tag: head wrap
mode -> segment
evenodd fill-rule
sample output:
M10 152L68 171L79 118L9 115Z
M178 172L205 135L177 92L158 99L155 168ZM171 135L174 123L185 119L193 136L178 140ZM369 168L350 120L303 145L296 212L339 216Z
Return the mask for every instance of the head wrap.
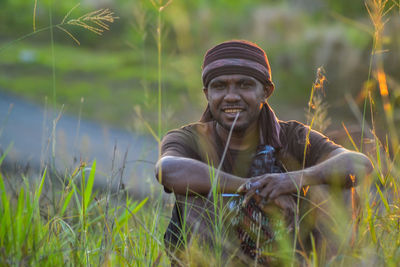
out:
M236 40L224 42L208 50L205 55L202 70L202 79L204 87L208 87L209 82L217 76L233 74L241 74L253 77L259 81L265 86L269 85L268 88L269 89L268 96L273 93L274 87L271 78L271 72L270 67L266 53L257 45L248 41Z
M274 87L271 76L271 70L266 53L257 44L242 40L233 40L224 42L215 46L207 51L204 58L202 76L203 85L206 89L210 81L216 77L223 75L240 74L247 75L253 77L262 83L268 90L268 97L272 94ZM275 114L266 101L261 110L259 121L259 125L261 132L261 142L265 145L270 145L277 149L281 149L280 134L280 126ZM205 122L214 120L208 105L200 120L201 122Z

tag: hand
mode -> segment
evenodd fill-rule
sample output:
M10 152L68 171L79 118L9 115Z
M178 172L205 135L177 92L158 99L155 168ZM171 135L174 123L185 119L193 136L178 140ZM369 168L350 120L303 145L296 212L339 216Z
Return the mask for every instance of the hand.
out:
M265 200L278 198L278 196L297 192L297 188L295 180L290 177L288 173L273 173L271 174L265 174L255 178L251 178L250 181L240 187L238 190L239 193L245 193L245 203L256 193Z

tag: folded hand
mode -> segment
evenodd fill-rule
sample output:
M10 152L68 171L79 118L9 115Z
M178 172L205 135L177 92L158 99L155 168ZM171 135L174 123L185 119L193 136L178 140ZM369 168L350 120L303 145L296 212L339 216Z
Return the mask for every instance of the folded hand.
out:
M297 185L295 181L286 173L269 173L271 174L266 174L256 177L249 179L249 181L238 189L239 193L245 193L245 199L249 199L256 193L265 200L278 198L278 196L285 195L297 192Z

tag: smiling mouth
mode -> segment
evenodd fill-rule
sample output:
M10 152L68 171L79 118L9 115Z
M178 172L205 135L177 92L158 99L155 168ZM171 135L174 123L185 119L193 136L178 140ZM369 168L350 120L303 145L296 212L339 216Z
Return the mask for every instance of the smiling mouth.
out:
M225 113L232 114L238 113L243 111L243 109L237 108L228 108L223 110Z

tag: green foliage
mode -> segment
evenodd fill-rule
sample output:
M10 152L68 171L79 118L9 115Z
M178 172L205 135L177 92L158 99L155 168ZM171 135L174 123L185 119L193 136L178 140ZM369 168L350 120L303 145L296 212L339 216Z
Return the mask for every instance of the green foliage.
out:
M52 210L51 203L46 201L51 195L43 189L46 187L45 179L52 179L45 170L39 182L36 186L30 180L19 186L15 184L11 187L19 187L16 196L6 186L5 181L9 181L0 172L0 195L1 199L0 208L0 242L2 249L0 260L3 266L27 265L34 266L96 264L101 258L112 265L129 262L139 264L154 261L155 255L150 258L143 259L141 254L135 254L136 249L136 236L132 239L130 232L133 230L139 234L144 235L143 230L138 229L136 214L145 208L148 198L138 201L132 201L129 197L123 203L108 203L112 206L107 217L104 212L106 204L104 197L97 198L96 202L93 202L93 183L95 175L95 163L93 163L87 183L83 179L80 191L76 190L74 177L65 177L69 183L61 188L57 198L52 200L58 203L59 208ZM108 245L99 251L99 246L107 237ZM69 205L73 193L76 197L76 205ZM152 244L153 250L159 250L159 244ZM164 223L154 220L154 227ZM84 177L84 170L81 170L77 175ZM145 217L147 223L155 218ZM106 236L102 234L104 225L106 230ZM143 245L148 241L143 240Z
M29 32L29 30L33 30L33 18L35 2L37 3L36 10L37 28L47 24L49 20L49 8L53 5L53 18L61 20L64 15L75 5L79 2L75 0L71 1L40 0L35 1L35 0L30 1L22 0L2 0L0 4L0 32L7 35L15 37L15 33L25 32Z
M336 0L326 0L327 6L328 9L333 11L334 12L344 15L344 16L353 18L364 15L365 13L365 9L361 1L356 1Z
M0 244L3 249L0 260L4 265L28 265L32 266L55 265L95 265L99 264L147 266L158 262L158 266L168 266L169 262L162 241L163 235L168 219L168 210L161 199L152 199L148 206L148 198L134 202L129 196L121 202L109 201L110 209L107 216L106 209L107 201L105 195L97 194L95 198L91 182L93 178L82 179L81 186L75 185L79 177L85 177L85 168L81 168L74 176L66 177L67 183L61 187L56 195L55 203L57 208L53 210L51 203L47 201L51 195L46 188L51 175L45 171L36 185L30 179L14 188L16 193L6 187L10 180L0 173ZM360 187L360 195L364 202L364 211L360 219L358 235L352 247L343 246L331 262L333 266L372 260L379 265L392 265L400 260L396 248L400 243L400 232L397 225L399 210L399 199L394 188L399 186L398 173L392 173L386 186L376 183L376 190L370 190L373 180L365 180ZM221 266L225 266L221 259L221 251L216 247L208 249L192 240L191 249L186 252L188 262L203 262L198 257ZM218 215L215 219L216 238L224 238L226 229L224 225L224 211L217 193L213 190L215 211ZM276 256L289 265L297 259L291 257L290 241L282 238L279 252ZM304 259L308 266L316 266L324 261L313 243L311 253ZM95 177L95 164L90 167L89 177ZM336 232L341 239L346 240L347 233ZM341 215L336 215L337 222L347 220ZM75 195L75 206L71 201L72 195ZM370 251L371 247L376 248L375 253Z
M145 107L143 114L150 120L156 106L155 98L150 96L155 94L157 79L156 61L149 61L149 65L141 66L141 58L127 50L110 53L100 50L92 50L56 44L55 49L56 64L55 68L57 91L57 103L66 105L68 113L79 110L82 96L84 100L82 117L108 122L112 124L123 125L132 120L133 106L138 105ZM0 54L3 66L8 66L8 72L0 72L0 88L6 88L15 94L23 95L27 98L33 99L38 103L44 103L45 97L52 98L52 58L47 46L37 45L31 45L27 43L17 43L6 52ZM178 94L185 98L186 85L185 81L180 81L172 71L163 75L164 84L172 86L165 98L168 102L171 109L178 110L183 105L176 101L172 101ZM34 53L34 62L25 62L21 61L21 55L28 52ZM143 88L144 80L148 86Z

